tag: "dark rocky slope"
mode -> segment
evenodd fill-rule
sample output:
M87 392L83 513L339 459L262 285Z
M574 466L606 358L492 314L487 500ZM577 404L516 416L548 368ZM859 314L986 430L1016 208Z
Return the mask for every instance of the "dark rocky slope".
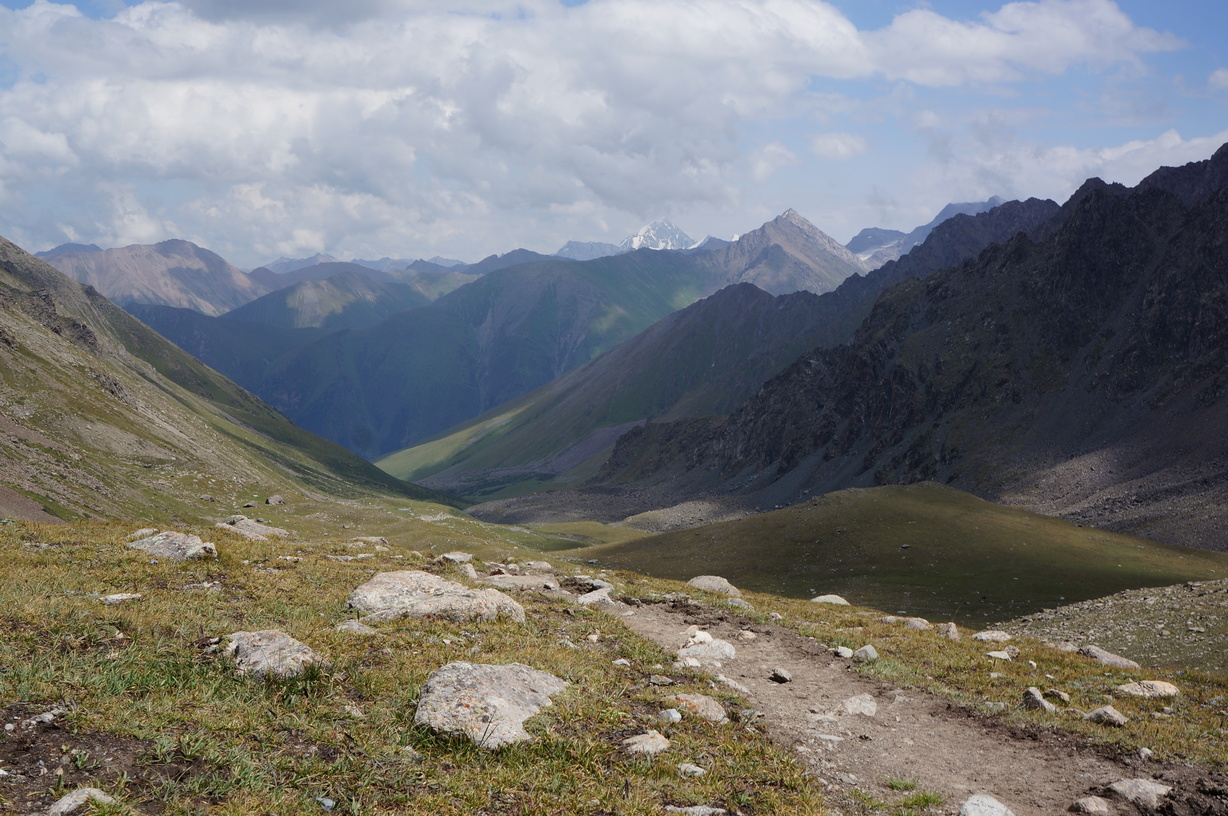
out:
M1226 549L1216 518L1228 504L1228 415L1222 402L1228 373L1228 191L1222 185L1228 147L1208 161L1155 174L1132 191L1090 180L1047 227L986 250L977 259L922 280L908 281L883 295L848 347L816 350L796 362L723 422L640 428L623 437L599 481L651 487L674 501L711 492L753 494L762 502L789 502L800 495L850 486L940 480L987 496L1181 544Z

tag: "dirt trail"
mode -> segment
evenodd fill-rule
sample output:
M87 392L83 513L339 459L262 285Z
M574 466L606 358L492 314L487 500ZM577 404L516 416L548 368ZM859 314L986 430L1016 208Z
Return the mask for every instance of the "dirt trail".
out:
M685 644L687 627L695 625L735 645L738 656L714 671L750 690L748 699L776 740L790 748L817 776L826 781L835 804L857 805L850 792L856 790L887 802L897 802L905 795L887 788L888 779L917 781L917 789L946 795L941 811L954 814L965 799L975 793L986 793L1004 803L1018 816L1049 816L1065 812L1074 801L1120 779L1160 775L1164 767L1140 760L1114 761L1076 736L1038 728L1026 732L995 722L993 718L959 709L948 701L915 689L901 690L857 674L848 661L831 654L817 642L783 627L754 624L722 610L663 604L644 604L622 619L633 630L672 651ZM860 694L870 694L878 708L874 716L842 713L842 702ZM790 673L793 681L781 684L770 680L772 670L779 667ZM754 640L738 639L743 627L757 634ZM1118 813L1135 813L1132 807L1117 802Z

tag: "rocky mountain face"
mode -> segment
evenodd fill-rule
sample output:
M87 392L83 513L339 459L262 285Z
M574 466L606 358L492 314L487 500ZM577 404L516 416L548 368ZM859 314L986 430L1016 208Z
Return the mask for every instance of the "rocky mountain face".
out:
M257 489L308 490L342 496L357 495L365 489L405 493L411 489L338 446L296 428L267 405L196 361L91 289L76 282L7 241L0 239L0 422L0 515L47 520L103 515L148 518L172 515L190 507L199 514L202 494L228 501Z
M152 245L138 245L106 250L63 251L59 248L44 254L47 262L71 278L91 286L117 304L144 303L195 309L205 314L218 315L251 301L270 290L267 286L233 266L214 253L183 240L171 240Z
M847 347L819 349L798 360L722 423L648 426L622 438L600 481L656 485L676 497L734 490L778 503L840 487L938 480L994 498L1176 543L1223 549L1228 547L1213 519L1228 500L1228 412L1223 411L1228 344L1228 189L1222 186L1228 154L1224 147L1210 161L1158 172L1132 190L1091 180L1046 224L981 253L979 257L921 280L909 280L884 294Z
M709 251L695 253L715 269L725 271L725 284L750 283L771 294L785 294L803 290L819 293L830 291L850 276L867 272L868 268L856 256L790 208L777 218L723 246L716 245Z
M569 241L554 253L557 257L581 261L594 259L618 254L623 251L619 244L599 242Z
M636 234L625 239L619 246L620 251L628 252L640 249L667 250L687 249L697 244L693 239L667 219L659 218L644 227Z

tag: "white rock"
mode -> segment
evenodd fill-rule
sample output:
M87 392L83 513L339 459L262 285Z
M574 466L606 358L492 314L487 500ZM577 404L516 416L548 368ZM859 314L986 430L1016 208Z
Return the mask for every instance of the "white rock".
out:
M721 816L728 813L725 809L712 806L702 805L683 807L666 805L664 809L667 813L683 814L683 816Z
M1087 714L1085 718L1090 721L1101 724L1117 727L1125 726L1130 720L1110 705L1106 705Z
M431 673L421 691L413 722L426 725L436 731L466 736L479 747L491 750L531 738L523 726L523 722L551 703L551 698L569 685L564 680L522 664L490 665L453 662Z
M867 693L863 693L847 699L841 703L841 709L843 713L850 715L860 715L870 717L875 717L877 710L877 705L872 696Z
M656 730L652 729L643 734L624 739L622 743L629 753L641 753L653 755L667 750L671 744L669 740Z
M214 544L203 541L196 535L165 531L152 536L128 543L128 547L141 550L151 555L174 561L208 558L217 558L217 552Z
M984 642L1007 642L1013 639L1010 634L999 630L984 630L973 634L971 637L976 640Z
M496 589L472 590L458 583L422 571L396 571L377 574L350 594L348 606L370 613L365 621L380 622L406 617L425 618L439 618L460 622L475 620L492 620L501 615L522 623L525 618L523 607Z
M1007 661L1011 661L1012 657L1009 652L1002 650L992 651L987 653L988 657L998 660Z
M1048 713L1056 713L1057 709L1052 703L1045 699L1039 688L1035 687L1030 687L1025 690L1022 700L1023 708L1031 710L1042 710Z
M675 709L666 709L659 712L658 716L663 722L670 723L677 723L682 721L682 713Z
M464 577L470 580L478 580L479 577L477 572L473 565L469 563L462 563L459 568L460 574Z
M685 778L704 776L707 772L705 768L689 763L680 763L677 767L679 775Z
M854 657L854 651L847 647L839 646L832 649L831 651L838 656L847 659Z
M1150 810L1154 810L1158 808L1162 798L1171 792L1172 788L1150 779L1137 778L1120 780L1110 785L1110 789L1113 793L1130 802Z
M287 530L262 524L245 516L239 515L234 515L216 524L216 527L230 530L250 540L263 541L270 536L285 537L290 534Z
M378 634L377 630L357 620L351 619L347 619L339 624L335 627L337 631L347 632L355 634L368 635Z
M600 588L581 595L575 598L576 603L584 606L599 605L613 605L614 601L610 597L610 588Z
M723 723L727 721L727 715L722 705L713 698L702 694L684 693L675 695L667 699L677 704L679 709L683 712L691 714L712 723Z
M1117 686L1116 691L1129 695L1147 698L1171 697L1180 695L1180 690L1173 684L1163 681L1139 681Z
M741 597L741 592L723 577L712 575L701 575L688 580L687 585L703 590L732 597Z
M822 603L845 606L850 605L849 602L839 595L833 594L826 594L815 597L811 599L811 603Z
M93 810L91 803L108 804L116 802L113 798L98 788L87 787L77 789L58 800L46 811L46 816L69 816L73 814L84 814Z
M1015 816L1012 812L1002 803L990 796L983 794L976 794L966 800L961 806L958 816Z
M961 635L957 626L954 622L948 622L937 625L937 630L940 636L950 640L959 640Z
M303 643L277 630L232 632L225 654L234 660L239 675L269 676L283 679L299 676L311 666L327 667L327 662Z
M714 638L709 641L692 644L684 647L677 652L680 659L685 660L689 658L697 660L700 664L715 663L736 659L736 649L730 642Z
M1091 814L1095 816L1107 816L1111 811L1108 801L1098 796L1087 796L1077 800L1070 806L1069 810L1073 812Z
M473 558L472 554L460 551L451 551L440 556L437 560L450 562L459 564L471 562Z
M136 593L118 593L100 597L100 603L111 605L115 605L138 600L142 598L142 594Z
M1094 645L1088 645L1078 649L1078 653L1104 664L1112 667L1130 669L1141 669L1140 665L1134 661L1119 655L1114 654Z
M853 652L851 656L853 660L860 661L864 661L875 660L879 658L879 654L873 645L868 644Z
M146 538L155 534L159 531L155 528L142 528L128 535L126 539L131 540Z

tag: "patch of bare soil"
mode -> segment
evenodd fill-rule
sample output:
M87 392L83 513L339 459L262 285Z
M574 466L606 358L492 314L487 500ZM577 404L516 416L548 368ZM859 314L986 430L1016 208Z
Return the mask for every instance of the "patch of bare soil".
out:
M0 709L0 798L0 814L25 814L42 812L61 797L81 787L95 787L110 791L124 789L140 813L161 814L161 804L151 799L140 803L141 792L147 792L167 781L177 780L194 772L191 763L160 763L149 760L149 744L140 740L104 733L74 732L65 721L63 710L46 705L19 703Z
M997 718L955 706L949 701L918 690L897 688L858 674L850 662L831 654L824 645L781 626L755 624L726 611L687 604L643 604L622 620L633 630L672 651L685 644L688 626L695 625L737 646L737 657L714 670L748 690L747 699L762 718L756 718L779 743L792 749L809 770L827 783L831 802L846 813L874 809L873 800L898 807L909 794L900 791L901 783L915 783L916 790L943 794L944 802L931 808L940 813L956 813L967 797L980 792L1000 800L1018 816L1049 816L1066 811L1077 798L1105 793L1105 786L1124 778L1155 778L1176 789L1164 811L1180 816L1228 813L1228 785L1194 768L1112 756L1076 735L1054 729L1013 727ZM877 709L873 716L845 713L843 703L859 695L870 695ZM770 679L775 669L784 669L793 679L781 684ZM1112 804L1120 815L1136 813L1135 808L1119 800ZM744 639L743 631L754 632L754 639Z

